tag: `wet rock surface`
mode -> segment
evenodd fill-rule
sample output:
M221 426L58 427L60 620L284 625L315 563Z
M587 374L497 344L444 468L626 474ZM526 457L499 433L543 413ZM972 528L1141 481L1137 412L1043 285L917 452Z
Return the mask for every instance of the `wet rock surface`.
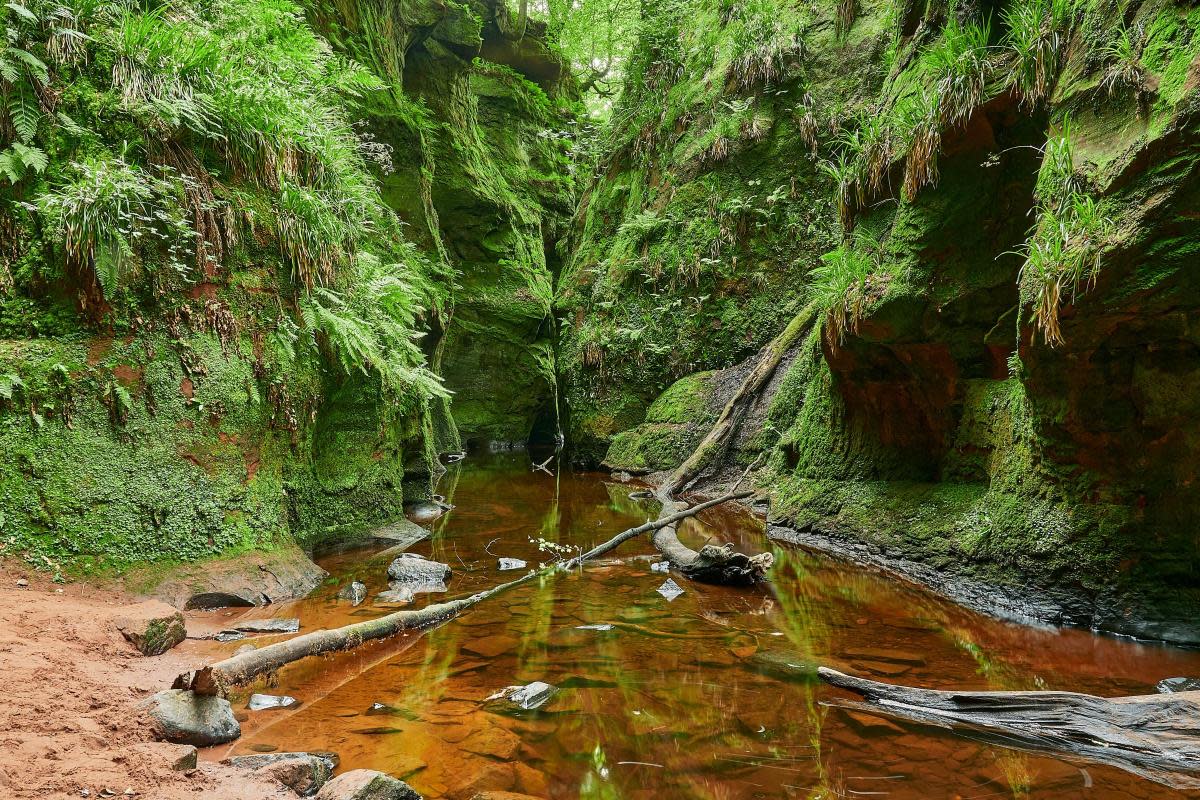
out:
M296 705L297 701L294 697L283 695L281 696L256 693L250 696L247 706L251 711L256 711L287 708Z
M1200 678L1188 677L1174 677L1164 679L1158 682L1156 686L1157 690L1161 693L1172 693L1196 691L1200 691Z
M353 606L357 606L364 602L367 596L367 588L365 584L356 580L341 588L336 596L340 599L348 600Z
M416 554L406 553L394 559L389 565L387 572L390 581L416 585L441 585L445 591L444 585L451 578L452 570L450 566L443 563L430 560Z
M319 800L422 800L421 796L405 782L379 771L364 769L350 771L336 777L324 785L316 795Z
M237 739L241 732L230 703L221 697L197 695L190 691L169 689L157 693L143 703L153 720L157 735L170 742L203 747L226 743Z
M266 634L279 633L292 633L300 630L300 621L296 618L273 618L271 619L257 619L240 621L233 626L234 630L244 633Z

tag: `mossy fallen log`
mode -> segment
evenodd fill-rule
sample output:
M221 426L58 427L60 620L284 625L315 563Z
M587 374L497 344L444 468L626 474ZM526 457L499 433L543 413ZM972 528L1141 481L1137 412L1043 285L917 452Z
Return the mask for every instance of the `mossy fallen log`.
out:
M1004 746L1116 767L1173 788L1200 789L1200 691L1110 698L1065 691L943 691L900 686L859 678L823 667L817 673L828 684L860 694L867 703L843 703L853 708L945 727L968 736Z

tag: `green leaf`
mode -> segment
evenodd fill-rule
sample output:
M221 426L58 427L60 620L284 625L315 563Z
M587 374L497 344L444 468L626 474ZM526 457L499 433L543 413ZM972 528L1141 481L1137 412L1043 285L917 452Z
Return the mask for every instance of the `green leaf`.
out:
M39 148L27 145L17 142L12 145L12 149L18 154L25 167L31 168L37 173L42 173L48 165L48 159L46 153Z
M33 12L23 5L15 2L9 2L4 5L22 17L31 22L38 23L38 18Z
M25 385L22 379L15 373L0 374L0 398L7 400L13 399L15 393L24 388Z

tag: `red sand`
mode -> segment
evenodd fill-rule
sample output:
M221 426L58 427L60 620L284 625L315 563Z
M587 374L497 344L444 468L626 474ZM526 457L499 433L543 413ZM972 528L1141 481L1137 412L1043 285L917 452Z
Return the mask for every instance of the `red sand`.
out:
M112 623L123 607L139 601L118 591L76 583L59 587L39 573L24 571L12 562L0 566L0 796L22 798L136 797L169 800L203 797L207 800L248 800L252 798L296 798L291 792L228 767L206 762L190 772L176 772L172 765L186 747L154 742L147 718L136 707L140 699L169 686L176 675L198 665L195 658L172 651L157 657L143 657L125 640ZM16 586L21 578L29 580L27 589Z

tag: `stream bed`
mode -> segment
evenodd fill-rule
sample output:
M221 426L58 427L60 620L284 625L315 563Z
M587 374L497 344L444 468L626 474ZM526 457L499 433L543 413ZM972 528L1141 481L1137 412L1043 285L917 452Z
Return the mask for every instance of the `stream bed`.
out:
M894 721L830 705L851 696L814 681L816 663L874 679L936 688L1061 689L1108 695L1150 693L1161 678L1200 675L1200 651L1141 643L1074 630L1020 625L975 614L907 583L830 559L776 547L772 585L751 589L704 586L675 577L684 593L670 600L657 591L670 576L651 570L653 550L648 538L628 542L602 562L577 573L518 588L438 628L287 666L273 687L252 690L297 698L291 708L246 711L250 690L231 699L243 720L242 739L204 754L207 759L260 751L336 751L342 769L375 768L403 778L427 798L468 799L481 790L511 791L542 798L961 798L1196 798L1109 767L1073 763L973 741L935 727ZM501 556L536 564L554 557L534 540L587 548L654 516L654 506L628 498L637 487L598 473L531 471L527 453L469 457L443 477L439 489L456 508L432 524L432 536L407 549L453 567L447 594L417 594L414 606L480 590L521 574L497 569ZM381 544L318 558L332 578L305 600L248 611L244 616L299 617L302 633L381 615L401 606L377 602L391 557ZM733 508L713 510L684 525L680 537L695 547L712 537L757 553L768 547L759 518ZM557 686L560 692L534 712L487 698L503 688L537 681ZM336 595L352 579L367 584L367 600L357 607ZM246 643L189 643L223 655ZM262 645L280 637L264 636L245 640Z

